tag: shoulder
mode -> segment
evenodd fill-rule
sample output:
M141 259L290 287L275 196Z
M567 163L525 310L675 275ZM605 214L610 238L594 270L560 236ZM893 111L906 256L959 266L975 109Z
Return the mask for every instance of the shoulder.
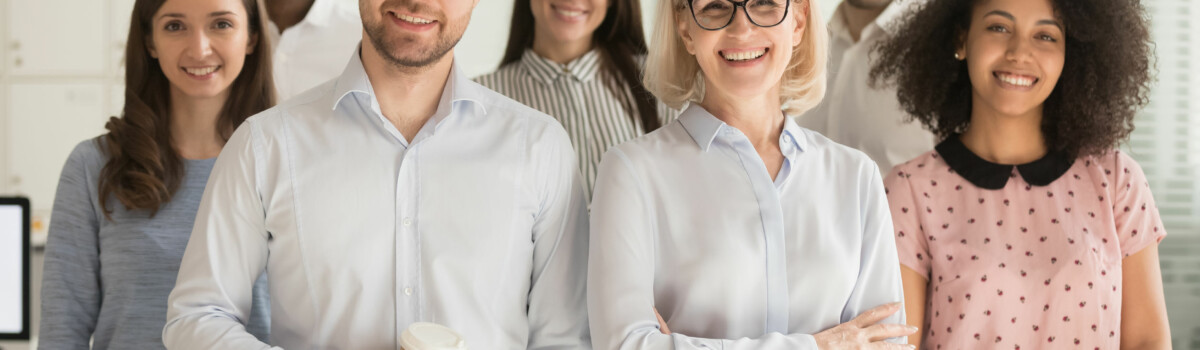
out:
M69 171L72 172L98 174L99 170L107 163L109 157L100 142L104 142L104 135L79 142L72 150L64 167L64 173Z
M825 164L833 166L835 170L843 172L853 172L862 175L878 175L881 171L878 166L868 155L861 151L851 147L840 144L813 130L801 127L803 138L804 154L812 154L822 159Z
M495 71L471 79L481 85L487 88L507 95L514 85L527 83L527 79L521 71L522 69L518 63L514 62L501 66Z

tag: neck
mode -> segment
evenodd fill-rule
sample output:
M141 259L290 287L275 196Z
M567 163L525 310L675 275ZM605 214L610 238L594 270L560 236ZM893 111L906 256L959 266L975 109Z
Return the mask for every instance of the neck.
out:
M439 102L452 68L453 58L453 49L437 61L422 67L406 67L388 61L379 54L369 40L363 40L361 51L362 62L383 114L407 140L411 141L423 125L436 113Z
M780 104L778 85L771 92L764 94L759 94L749 98L745 98L723 94L715 89L707 89L704 99L700 104L715 117L745 134L756 149L762 149L768 147L778 148L778 139L783 130L784 118ZM714 86L706 81L706 86Z
M878 17L889 5L885 4L875 7L858 7L848 1L843 1L841 5L841 12L847 28L853 40L857 42L860 40L862 32L866 26L875 21Z
M581 38L583 39L565 41L556 39L551 35L535 28L535 36L532 49L537 54L550 60L560 64L566 64L584 55L593 48L591 37Z
M281 32L297 24L303 20L311 8L315 0L267 0L264 4L268 16L272 23L274 23Z
M228 96L228 89L219 96L204 98L199 98L187 96L172 87L171 96L170 129L173 146L180 156L187 159L206 159L216 157L225 143L217 129L217 123Z
M977 103L972 110L970 125L960 138L966 147L981 158L993 163L1015 165L1030 163L1043 157L1048 151L1041 125L1043 116L1041 106L1022 115L1005 115L993 109L982 107Z

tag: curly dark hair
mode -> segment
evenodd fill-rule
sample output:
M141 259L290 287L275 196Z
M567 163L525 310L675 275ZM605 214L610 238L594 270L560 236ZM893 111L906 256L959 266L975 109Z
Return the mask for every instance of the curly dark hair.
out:
M1073 156L1096 155L1108 152L1132 132L1135 113L1147 103L1151 79L1151 43L1144 9L1138 0L1050 0L1065 28L1065 60L1062 73L1055 88L1044 103L1042 126L1048 149ZM896 86L898 102L906 112L941 139L964 132L969 124L972 105L972 90L966 63L953 57L970 25L972 12L978 0L929 0L906 15L907 19L891 37L874 48L875 60L870 76L871 86Z

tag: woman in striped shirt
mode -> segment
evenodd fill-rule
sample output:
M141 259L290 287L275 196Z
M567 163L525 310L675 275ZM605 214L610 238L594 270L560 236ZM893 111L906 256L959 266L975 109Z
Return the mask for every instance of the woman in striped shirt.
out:
M589 198L601 158L608 148L656 129L675 117L677 113L658 102L641 83L641 69L647 50L642 30L639 0L516 0L507 49L500 68L495 72L476 78L479 83L558 119L567 131L578 154L581 171L587 183Z

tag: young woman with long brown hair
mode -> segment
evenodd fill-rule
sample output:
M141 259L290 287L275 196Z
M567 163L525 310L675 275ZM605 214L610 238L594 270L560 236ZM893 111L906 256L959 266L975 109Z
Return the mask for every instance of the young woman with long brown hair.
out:
M476 78L480 84L554 117L561 122L568 133L577 153L581 170L590 194L602 155L608 148L656 129L675 117L676 112L659 103L641 82L642 66L647 52L638 0L516 0L506 52L498 71Z
M162 348L161 330L165 322L167 297L172 288L208 174L226 139L244 119L275 104L268 45L260 39L264 24L255 0L138 0L133 9L126 53L126 88L124 112L106 123L107 134L78 144L63 169L55 200L44 271L39 346L44 349L102 348L128 349ZM265 300L257 300L251 318L244 320L249 331L266 340L268 315ZM265 279L259 279L256 289L265 291Z

